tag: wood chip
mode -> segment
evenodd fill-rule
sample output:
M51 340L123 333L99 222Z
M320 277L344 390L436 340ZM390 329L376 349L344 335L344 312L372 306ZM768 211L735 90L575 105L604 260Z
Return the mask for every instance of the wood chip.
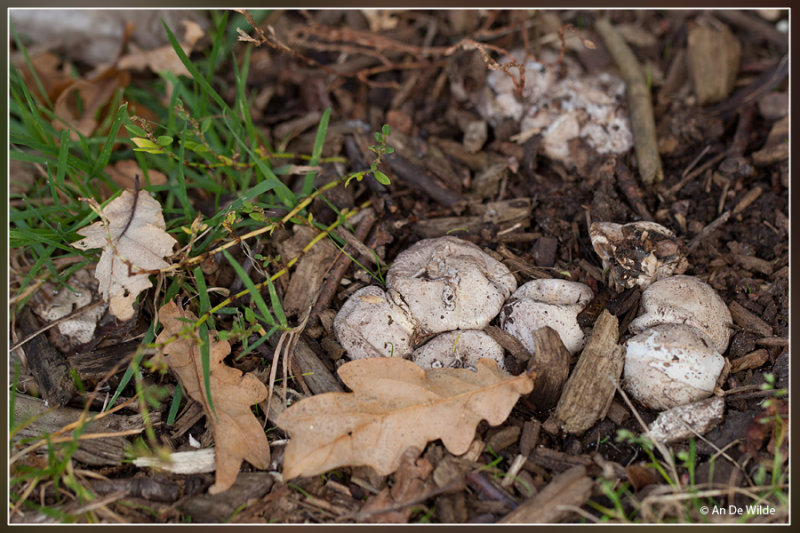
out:
M785 347L789 345L788 338L782 337L766 337L764 338L758 339L754 342L760 346L775 347Z
M605 309L598 318L591 335L573 371L564 388L555 411L543 427L548 431L559 429L567 433L580 434L587 430L606 414L609 408L624 365L625 352L623 347L618 345L618 320Z
M750 205L762 194L762 190L760 186L756 186L751 189L739 200L734 208L733 207L732 214L734 215L738 214L742 212Z
M763 259L754 256L739 254L731 254L736 263L749 272L756 272L768 276L772 274L773 268L772 263Z
M61 406L67 404L76 392L75 383L71 376L69 363L62 353L56 350L48 340L46 335L40 334L34 337L23 347L26 364L47 404L54 406ZM40 330L40 325L27 306L19 315L18 322L22 338L25 338Z
M179 507L182 511L191 516L194 521L202 523L216 523L228 521L238 509L268 493L273 486L273 479L268 472L241 472L231 488L216 495L202 494L190 497L181 503Z
M310 346L307 340L301 337L298 341L295 348L293 360L303 375L303 379L311 391L315 394L321 394L327 392L343 392L344 389L336 378L321 361L314 350Z
M539 409L548 409L554 406L558 401L569 374L570 353L564 345L558 333L552 328L545 326L534 331L532 336L535 349L528 368L535 372L534 387L533 391L529 396Z
M763 348L760 348L741 357L731 360L731 373L735 373L754 368L759 368L767 362L769 358L769 354L767 350Z
M771 337L773 333L772 327L755 314L744 307L736 301L732 301L728 306L734 322L744 330L765 337Z
M113 433L132 430L144 430L144 424L141 415L130 415L108 414L102 418L90 422L85 428L82 434L109 434L107 438L81 439L73 456L78 461L95 466L121 465L126 457L126 450L131 444L125 436L113 436ZM22 439L37 439L47 434L51 434L80 419L84 410L67 407L53 407L38 399L17 393L14 404L14 416L18 423L29 422L25 426L17 430L11 442L15 443ZM160 423L160 414L156 411L150 413L152 424ZM100 413L89 413L90 417Z
M700 24L694 24L689 27L687 53L689 72L699 105L717 102L726 98L734 86L738 72L741 53L741 44L726 25L720 23L720 29Z
M562 472L577 465L586 466L593 464L593 460L591 456L587 454L577 455L571 455L561 451L544 447L539 445L529 456L529 462L541 466L548 470L556 472Z
M557 476L533 498L528 500L520 505L513 511L501 519L499 523L556 523L567 519L573 512L569 507L579 507L584 503L591 493L594 482L588 477L584 466L576 466Z
M622 424L630 417L630 413L627 407L621 403L616 400L613 400L609 408L607 415L608 418L618 425Z
M511 425L497 431L488 438L486 442L487 449L490 449L496 453L509 447L518 442L521 431L521 427L515 425Z
M523 455L528 456L535 449L538 442L541 428L541 423L535 419L531 419L533 420L527 421L523 424L522 432L520 438L520 451Z

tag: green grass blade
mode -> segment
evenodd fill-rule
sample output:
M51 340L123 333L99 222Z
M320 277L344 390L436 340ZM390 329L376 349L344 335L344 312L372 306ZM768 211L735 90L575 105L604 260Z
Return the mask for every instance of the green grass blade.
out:
M275 321L263 298L253 282L241 266L230 254L227 250L223 250L223 253L229 262L243 282L248 292L267 323L271 326L275 326Z
M292 208L297 204L297 200L294 194L272 171L267 165L244 141L229 125L229 130L231 134L243 149L245 150L255 163L256 167L261 173L266 178L255 187L266 183L266 188L264 192L274 189L276 193L281 200L287 207ZM226 124L229 122L226 117Z
M204 385L206 392L206 396L211 413L216 417L215 409L211 392L210 375L210 343L208 325L204 323L199 326L198 331L200 339L201 363Z
M197 286L198 296L200 304L200 314L203 315L207 313L211 306L206 283L201 267L197 266L193 271L193 272ZM213 315L210 315L208 321L212 328L215 328L213 317Z
M230 108L221 96L215 91L193 63L191 62L173 33L167 24L162 19L162 24L164 27L168 38L175 52L181 61L193 77L194 81L198 83L205 92L224 110L231 114Z
M268 287L272 308L280 324L285 327L288 327L287 319L283 308L272 280L268 277L267 279Z
M318 165L320 160L329 122L332 108L328 107L324 112L320 120L312 151L311 159L309 165L313 167ZM317 173L314 171L306 174L302 190L302 196L306 197L313 191L314 183Z
M169 410L167 420L167 425L171 427L174 423L179 410L182 397L182 388L180 382L177 385Z
M96 159L91 172L91 176L96 176L104 170L110 159L112 149L117 139L118 133L123 121L127 120L127 104L122 104L118 108L107 136L105 142Z

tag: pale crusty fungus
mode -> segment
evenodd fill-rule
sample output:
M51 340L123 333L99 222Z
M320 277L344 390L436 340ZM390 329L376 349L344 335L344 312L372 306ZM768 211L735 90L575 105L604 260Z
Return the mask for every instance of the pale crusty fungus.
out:
M388 298L396 305L402 308L415 319L424 333L436 333L458 329L483 329L497 315L506 299L516 288L516 281L507 267L484 252L477 245L452 237L442 237L422 240L399 254L387 273Z
M542 279L530 281L521 286L511 297L501 311L500 322L504 330L518 339L532 353L536 352L532 332L547 325L557 331L564 345L571 354L575 354L583 347L585 340L584 334L577 322L577 315L593 298L594 294L590 287L585 284L558 279Z
M694 327L678 324L668 324L654 327L627 340L624 373L624 389L643 405L652 409L663 410L686 404L709 397L713 393L716 382L724 366L725 360L717 351L708 337Z
M412 360L423 369L438 368L466 368L475 371L478 360L482 358L493 359L500 369L505 371L504 350L492 337L480 330L455 330L440 334L415 350L412 355Z
M602 260L604 269L608 271L610 285L620 290L637 286L643 290L655 281L685 272L688 266L682 244L669 229L654 222L642 221L623 225L607 222L592 222L589 233L593 248Z
M334 320L333 326L336 337L351 359L371 357L391 356L407 358L411 355L417 332L416 324L404 311L387 300L385 292L378 286L367 286L352 294L339 311Z
M88 271L83 268L71 276L67 283L71 288L65 287L60 290L56 290L53 284L48 282L34 296L33 310L48 323L59 320L80 308L90 304L96 291L97 284ZM97 323L104 314L109 305L102 303L70 319L59 322L58 327L59 332L68 339L71 344L76 346L90 342L94 337Z
M732 317L728 308L723 300L711 286L697 278L690 276L680 275L664 279L652 284L642 293L639 316L630 323L629 330L634 334L660 324L684 324L696 328L710 338L717 352L722 353L726 351L732 332Z

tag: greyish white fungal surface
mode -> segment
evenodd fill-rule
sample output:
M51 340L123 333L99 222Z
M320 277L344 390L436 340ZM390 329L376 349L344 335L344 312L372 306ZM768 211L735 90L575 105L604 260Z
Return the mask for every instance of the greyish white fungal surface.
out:
M494 70L487 75L487 87L478 108L482 115L495 126L503 117L520 121L520 142L536 134L542 134L542 150L547 157L570 164L569 140L580 137L599 153L624 153L633 146L633 137L625 104L625 84L619 77L606 73L582 74L582 68L568 57L560 58L550 50L542 50L542 62L530 60L525 63L525 82L522 97L518 96L512 79L504 71ZM557 74L563 64L567 73L562 77ZM516 58L524 57L524 51L511 54ZM509 72L516 73L517 69L512 68Z
M717 425L723 420L725 409L725 399L715 396L710 398L689 404L676 407L662 412L652 424L649 429L649 434L652 439L665 443L670 443L689 438L698 434L702 435Z
M401 309L395 306L388 300L384 291L378 286L367 286L352 294L336 315L333 326L336 337L351 359L371 357L391 356L408 358L412 352L417 330L414 320Z
M456 330L440 334L415 350L412 355L412 360L423 369L438 368L465 368L475 371L478 360L482 358L488 358L493 360L501 370L505 371L504 350L492 337L480 330Z
M696 328L681 324L667 324L653 327L625 341L626 353L623 384L626 391L644 406L658 410L665 410L709 397L712 393L725 362L708 337Z
M423 333L427 334L459 329L483 329L497 315L505 301L516 288L516 280L507 267L484 252L477 245L452 237L421 240L398 255L386 276L389 300L403 309L416 320Z
M682 275L678 275L655 282L642 293L639 316L630 323L629 330L633 333L639 333L651 327L662 324L684 324L696 328L709 337L712 341L717 352L724 353L727 349L732 332L733 321L729 309L723 300L711 286L696 277Z
M585 344L585 336L577 321L577 315L594 297L593 291L585 284L558 279L540 279L525 283L513 294L501 311L500 322L503 329L518 339L531 353L535 352L533 332L541 327L548 326L556 330L568 351L572 354L577 353Z
M596 222L591 224L589 233L594 250L602 260L603 268L608 271L609 284L619 290L636 286L642 289L661 279L685 272L688 267L688 262L681 242L671 230L657 223L646 221L641 221L622 225L609 222Z
M96 294L97 283L88 271L82 269L73 274L68 281L66 286L57 291L51 283L45 284L42 290L35 294L33 310L44 320L49 323L60 319L82 307L89 305ZM57 327L60 333L76 344L84 344L93 340L98 320L105 314L108 304L102 303L70 319L59 323Z

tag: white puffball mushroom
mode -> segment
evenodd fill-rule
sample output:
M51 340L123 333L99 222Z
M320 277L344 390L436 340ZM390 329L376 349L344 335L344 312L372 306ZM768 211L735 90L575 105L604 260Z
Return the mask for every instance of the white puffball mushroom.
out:
M412 360L423 369L440 368L465 368L475 371L478 360L482 358L488 358L493 360L501 370L506 371L503 348L490 336L481 330L455 330L440 334L415 350L412 355Z
M417 322L424 333L436 333L458 329L483 329L497 315L506 299L516 288L516 281L507 267L484 252L477 245L452 237L421 240L398 255L388 272L386 279L389 299L396 305L406 310Z
M351 359L387 356L408 358L412 352L417 330L415 323L402 309L396 307L387 299L384 291L378 286L367 286L351 295L334 318L333 326L336 337Z
M593 248L601 259L604 267L608 272L610 285L618 289L631 288L635 286L644 289L654 282L686 271L688 264L681 241L667 228L654 222L642 221L622 225L608 222L596 222L591 224L589 232Z
M732 332L733 323L731 313L723 300L711 286L695 277L679 275L655 282L642 293L639 316L630 323L629 327L630 333L638 333L660 324L684 324L697 328L711 339L717 351L722 354L726 351Z
M717 351L708 337L693 327L680 324L667 324L653 327L627 340L625 344L626 354L623 374L625 390L645 407L658 410L665 410L709 397L713 393L716 382L724 366L725 360Z
M724 419L725 405L725 400L721 397L714 396L697 402L676 407L660 413L657 418L649 427L649 435L651 439L667 444L689 438L698 434L703 435L717 425Z
M582 283L556 279L540 279L527 282L514 292L502 310L500 316L500 322L503 329L518 339L531 353L535 352L533 332L541 327L548 326L557 331L564 345L571 354L577 353L585 344L585 336L577 321L577 315L594 298L593 289Z

